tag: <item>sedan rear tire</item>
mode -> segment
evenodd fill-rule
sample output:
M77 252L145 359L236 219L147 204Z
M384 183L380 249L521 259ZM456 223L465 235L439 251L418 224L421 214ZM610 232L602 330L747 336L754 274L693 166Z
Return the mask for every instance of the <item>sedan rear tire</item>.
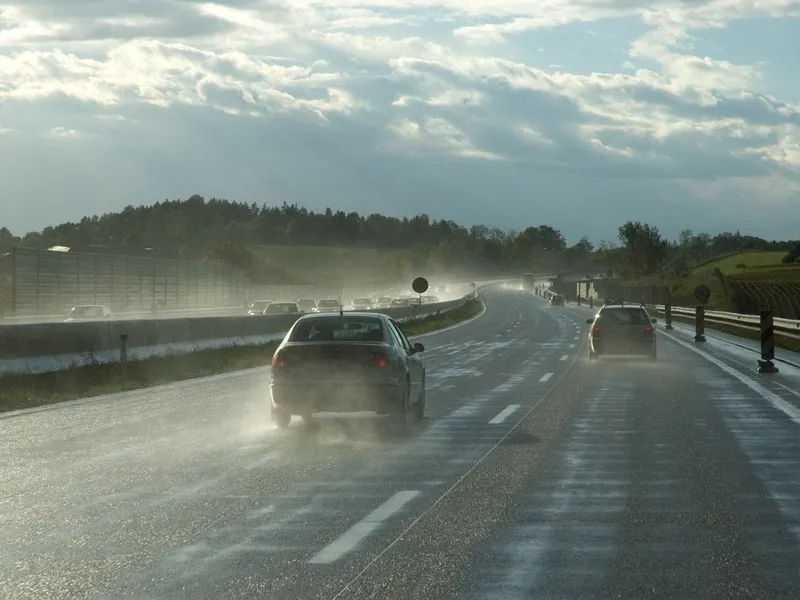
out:
M420 421L424 419L425 413L426 403L426 399L425 378L423 377L420 395L417 402L414 407L414 415L416 420Z
M402 434L406 432L408 427L408 417L410 410L410 385L407 380L402 393L401 399L396 405L392 407L390 414L390 418L393 430L397 433Z

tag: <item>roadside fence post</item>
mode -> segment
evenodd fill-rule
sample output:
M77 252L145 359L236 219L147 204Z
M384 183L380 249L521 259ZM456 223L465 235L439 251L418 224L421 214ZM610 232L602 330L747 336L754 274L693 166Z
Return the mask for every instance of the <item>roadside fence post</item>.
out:
M127 333L122 333L120 336L120 367L122 380L124 386L127 380L128 347L128 337Z
M761 360L758 361L759 364L758 373L775 373L779 372L773 361L775 357L774 328L772 309L760 310L761 355Z
M672 308L670 303L665 305L665 329L670 330L674 329L672 322Z
M593 298L591 297L589 297L589 307L590 309L593 308Z
M704 335L704 305L698 304L696 307L696 315L695 313L696 321L696 334L694 338L694 342L705 342L707 341Z

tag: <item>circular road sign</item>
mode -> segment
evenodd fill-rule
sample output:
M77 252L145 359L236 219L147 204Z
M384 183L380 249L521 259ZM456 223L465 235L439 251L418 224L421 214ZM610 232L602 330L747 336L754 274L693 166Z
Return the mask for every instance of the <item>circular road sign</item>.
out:
M694 291L694 296L700 303L705 303L710 299L711 291L707 285L701 284L696 287Z
M416 293L421 294L428 290L429 284L427 280L423 277L418 277L413 280L412 284L412 288Z

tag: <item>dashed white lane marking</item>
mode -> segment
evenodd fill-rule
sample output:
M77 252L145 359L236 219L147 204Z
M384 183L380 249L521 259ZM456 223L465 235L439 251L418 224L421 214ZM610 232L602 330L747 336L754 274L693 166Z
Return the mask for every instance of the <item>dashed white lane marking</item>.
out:
M504 421L520 407L520 405L510 405L503 410L491 420L490 419L489 424L498 424Z
M407 490L396 493L385 502L331 543L320 551L308 561L312 564L329 564L341 558L352 550L363 540L386 520L401 509L406 504L422 493L416 490Z
M538 381L543 382L547 382L553 375L553 373L547 373Z
M570 357L567 355L562 355L560 359L560 361L565 361Z
M569 348L574 348L577 346L574 344L569 344Z
M579 337L577 336L576 335L573 339L577 341L578 339L579 341Z

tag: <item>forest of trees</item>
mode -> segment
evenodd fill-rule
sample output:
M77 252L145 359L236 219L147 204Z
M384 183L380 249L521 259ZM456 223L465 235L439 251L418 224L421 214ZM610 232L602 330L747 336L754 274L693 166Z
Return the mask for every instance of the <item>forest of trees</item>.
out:
M186 200L163 201L150 206L128 206L120 212L85 218L76 223L66 223L17 237L4 227L0 227L0 252L6 252L15 245L46 248L56 245L68 246L75 251L108 252L200 260L220 260L245 267L249 272L269 278L281 277L279 267L254 263L258 260L249 247L257 245L305 245L361 247L380 249L412 249L432 268L446 269L455 265L467 265L481 271L491 269L510 273L536 265L541 269L570 271L615 272L627 278L667 271L679 275L687 274L692 267L718 256L742 250L786 251L786 262L797 260L800 253L800 243L796 241L769 241L737 232L712 235L684 230L677 240L667 240L654 225L630 221L620 226L617 241L601 241L596 248L586 237L569 246L560 231L548 225L531 226L519 231L508 231L482 226L464 227L451 220L435 220L424 214L408 218L389 217L374 213L367 216L328 209L318 213L295 205L261 206L194 195Z

